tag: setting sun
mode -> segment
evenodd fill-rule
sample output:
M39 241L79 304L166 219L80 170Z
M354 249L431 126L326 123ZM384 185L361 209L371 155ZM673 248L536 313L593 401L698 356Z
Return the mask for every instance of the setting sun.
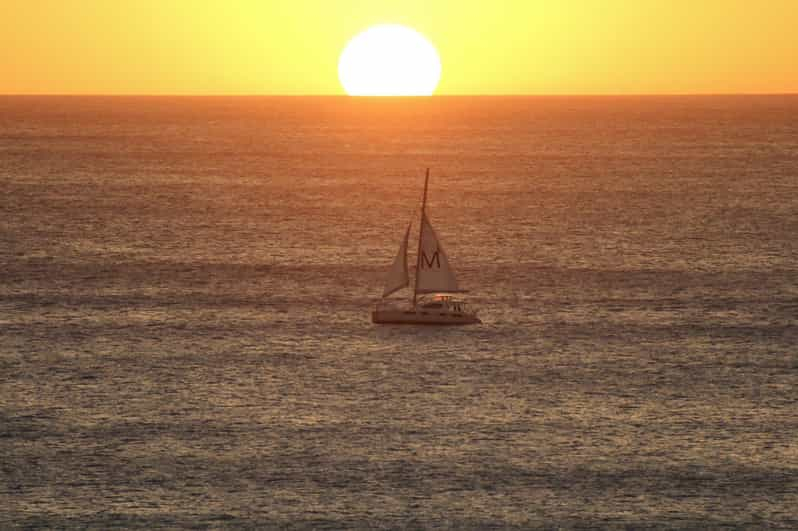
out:
M341 54L338 67L340 81L347 94L354 96L427 96L433 94L439 82L441 73L441 64L439 56L435 48L426 38L416 31L405 26L392 24L374 26L360 33L351 39Z

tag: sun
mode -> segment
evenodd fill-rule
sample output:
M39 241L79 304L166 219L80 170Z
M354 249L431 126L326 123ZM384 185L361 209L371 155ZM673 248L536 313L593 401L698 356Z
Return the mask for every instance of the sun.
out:
M421 34L415 30L405 26L396 24L384 24L370 27L352 38L341 53L338 68L340 81L347 94L351 96L428 96L433 94L439 82L441 74L441 62L435 47Z

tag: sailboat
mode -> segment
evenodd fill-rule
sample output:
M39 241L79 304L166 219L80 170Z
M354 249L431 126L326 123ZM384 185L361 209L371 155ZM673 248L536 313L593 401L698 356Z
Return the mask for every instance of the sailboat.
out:
M408 240L412 224L408 225L400 245L399 251L388 273L382 297L372 313L372 322L379 324L417 324L440 325L459 325L481 323L475 312L468 308L465 302L455 298L452 294L464 292L459 287L455 276L443 247L426 214L426 204L429 176L429 168L426 173L420 218L418 249L413 292L412 306L408 308L390 306L389 296L410 285L410 281L407 263L407 254Z

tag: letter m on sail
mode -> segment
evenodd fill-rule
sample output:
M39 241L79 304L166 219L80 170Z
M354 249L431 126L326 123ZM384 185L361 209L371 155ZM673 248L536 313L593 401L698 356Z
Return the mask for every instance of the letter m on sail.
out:
M433 253L432 257L428 257L424 251L421 252L421 268L433 268L433 264L435 264L434 267L439 269L441 267L440 262L439 256L439 252L437 250Z

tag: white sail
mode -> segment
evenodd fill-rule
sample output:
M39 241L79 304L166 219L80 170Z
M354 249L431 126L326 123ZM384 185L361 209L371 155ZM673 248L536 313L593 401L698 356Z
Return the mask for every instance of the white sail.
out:
M448 259L440 242L426 215L422 212L419 252L416 275L416 293L460 292L453 270L449 264Z
M409 277L407 263L407 249L409 233L412 223L408 226L397 255L387 276L383 297L386 297L395 292L409 285Z

